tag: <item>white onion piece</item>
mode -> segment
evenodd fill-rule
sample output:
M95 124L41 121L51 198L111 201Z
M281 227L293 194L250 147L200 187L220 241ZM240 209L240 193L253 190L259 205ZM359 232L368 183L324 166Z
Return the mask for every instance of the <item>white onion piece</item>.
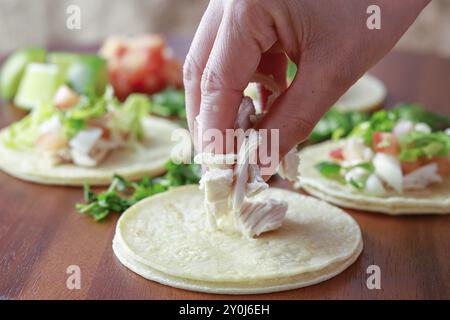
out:
M91 128L84 130L80 131L75 137L70 140L69 144L71 148L76 150L79 152L87 155L90 152L101 137L103 132L100 128Z
M373 152L370 148L366 146L361 138L349 138L346 142L343 148L343 155L345 160L342 165L349 166L356 165L360 163L372 161L371 160L373 156Z
M428 124L424 123L418 123L414 126L414 130L417 131L427 133L431 133L432 131L431 127Z
M393 129L393 135L394 133L395 137L413 130L414 129L414 125L411 121L407 120L402 120L398 122L397 123Z
M373 164L375 168L375 173L388 185L398 192L403 192L403 177L400 163L398 159L391 155L383 153L376 153L373 159Z
M374 174L372 174L367 179L364 191L367 194L374 196L382 196L386 194L386 190L383 185L380 179Z

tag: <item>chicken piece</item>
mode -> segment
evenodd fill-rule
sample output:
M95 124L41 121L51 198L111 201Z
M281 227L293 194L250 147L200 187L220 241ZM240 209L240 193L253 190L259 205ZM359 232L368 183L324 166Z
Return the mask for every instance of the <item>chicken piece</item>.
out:
M203 175L201 179L201 186L205 193L205 197L208 202L214 202L221 201L227 198L230 193L233 180L233 169L212 169L207 171Z
M298 156L297 149L295 146L294 148L287 153L281 162L278 168L278 174L284 179L286 179L290 181L296 181L298 174L298 169L300 162L300 160Z
M233 187L231 198L232 210L238 213L246 195L247 184L249 180L249 164L256 164L256 158L259 139L258 133L256 131L252 131L246 140L242 144L238 154L237 161L234 170L235 181Z
M260 169L258 165L254 164L250 164L248 168L248 180L246 188L246 194L249 198L268 188L269 187L268 185L261 176Z
M204 172L200 182L200 188L205 192L205 199L204 206L209 226L225 231L240 232L248 237L258 236L264 232L276 229L280 227L287 211L287 204L273 199L255 201L251 197L268 188L268 184L262 179L259 167L257 163L257 152L260 138L257 131L252 130L243 142L237 154L216 155L211 153L200 153L193 160L203 166ZM256 121L255 109L252 100L245 96L241 104L235 126L245 131L251 128L254 124L251 117ZM287 160L285 172L290 173L285 176L293 177L297 175L298 160L292 154ZM198 116L196 120L199 133L204 132ZM291 152L297 157L295 150ZM295 173L292 173L293 167L295 167ZM201 144L201 139L197 142Z
M194 158L194 162L210 169L229 169L235 164L237 156L236 154L223 154L203 153L199 153Z
M412 190L423 189L432 184L436 183L440 183L444 180L442 178L438 173L438 165L435 163L431 163L424 166L410 173L403 178L403 185L404 189L410 189Z
M272 199L264 201L244 201L240 210L238 219L242 233L249 238L260 235L261 233L277 229L282 226L282 222L286 214L288 206L286 202Z
M100 139L103 133L100 128L91 128L89 129L81 130L75 137L70 140L69 144L72 149L78 153L89 154L89 153Z
M204 204L204 208L206 213L207 218L207 222L210 228L215 229L219 229L223 230L225 226L222 222L224 217L228 215L229 211L228 197L221 201L211 202L205 200Z
M106 158L109 153L122 145L120 141L102 139L103 134L103 130L99 128L90 128L79 132L69 143L70 147L70 154L73 161L76 165L88 167L93 167L97 165Z

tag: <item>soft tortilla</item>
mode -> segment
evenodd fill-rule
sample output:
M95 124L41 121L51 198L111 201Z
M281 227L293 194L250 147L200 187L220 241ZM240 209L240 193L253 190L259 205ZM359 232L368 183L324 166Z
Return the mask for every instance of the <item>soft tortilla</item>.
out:
M171 133L179 126L167 120L148 116L143 122L145 136L143 142L131 147L113 151L99 166L92 168L87 168L69 164L54 165L40 154L24 150L18 150L7 148L0 141L0 169L11 175L24 180L45 184L79 186L85 183L93 185L108 185L111 181L114 174L118 174L128 179L135 180L147 175L154 176L161 174L165 171L165 164L170 158L171 151L176 142L171 141Z
M322 201L282 189L272 189L264 191L259 197L271 197L287 201L289 205L286 219L281 228L273 232L267 233L256 239L247 239L239 234L227 234L217 231L205 230L205 214L202 207L203 195L196 186L184 186L149 198L132 207L122 215L117 225L113 246L114 251L119 260L130 269L148 279L175 287L204 292L237 294L273 292L298 288L317 283L333 277L344 270L356 260L362 249L362 239L359 227L351 217L341 210Z
M339 147L342 141L328 141L323 143L305 148L299 152L300 160L299 170L300 174L298 186L303 188L309 193L319 198L344 207L364 210L385 213L394 215L403 214L441 214L450 213L450 178L447 176L443 183L434 185L424 190L410 191L405 191L401 194L394 191L389 191L389 195L382 197L369 196L355 190L351 187L322 177L314 167L318 162L330 160L329 155L330 151Z
M344 112L351 111L368 112L373 111L381 107L387 95L387 90L383 82L377 78L369 74L365 74L336 102L335 107L339 110Z

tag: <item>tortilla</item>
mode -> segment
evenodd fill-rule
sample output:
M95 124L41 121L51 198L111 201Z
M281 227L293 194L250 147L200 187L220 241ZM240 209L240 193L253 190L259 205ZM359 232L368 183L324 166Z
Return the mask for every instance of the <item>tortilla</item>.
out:
M370 196L358 191L347 185L343 185L335 181L324 178L320 174L314 167L319 162L330 160L328 155L331 150L338 148L341 142L337 141L329 141L305 148L299 152L300 162L299 170L300 174L297 186L305 189L308 193L321 199L344 207L384 213L395 215L404 214L443 214L450 213L450 177L447 176L441 184L435 184L424 190L407 190L401 193L390 190L387 196L380 197Z
M377 78L369 74L366 74L361 78L336 102L335 107L341 111L353 111L366 112L373 111L381 107L387 95L387 90L383 82Z
M164 284L189 290L216 293L238 294L274 292L308 286L328 279L340 273L356 260L362 249L362 238L358 224L347 214L341 210L322 201L293 192L281 189L267 189L255 197L265 198L269 197L288 202L289 207L285 221L280 229L266 233L255 239L248 239L240 234L231 234L207 229L205 213L203 209L203 194L196 185L177 188L142 201L126 211L119 220L113 242L113 249L119 260L127 267L145 278Z
M166 163L170 158L171 150L177 142L171 141L171 133L179 126L167 120L154 117L149 117L143 120L144 140L134 146L129 146L123 149L115 150L97 167L89 168L77 166L73 164L65 164L53 165L50 160L38 153L26 150L18 150L5 147L0 141L0 169L11 175L23 180L44 184L76 186L80 186L86 183L93 185L106 185L110 184L114 174L118 174L128 179L133 180L147 176L154 176L164 173Z

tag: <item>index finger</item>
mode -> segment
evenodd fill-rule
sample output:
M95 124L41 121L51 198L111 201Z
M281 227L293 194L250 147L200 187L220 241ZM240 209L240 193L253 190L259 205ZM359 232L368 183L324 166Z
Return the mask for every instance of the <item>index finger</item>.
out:
M243 92L257 69L263 52L269 50L276 41L276 35L271 25L271 18L266 16L260 18L257 26L247 20L249 16L242 12L243 8L229 7L225 8L223 19L219 27L219 31L202 77L201 90L201 103L199 117L202 130L217 129L224 133L226 129L233 129L238 110L243 97Z

